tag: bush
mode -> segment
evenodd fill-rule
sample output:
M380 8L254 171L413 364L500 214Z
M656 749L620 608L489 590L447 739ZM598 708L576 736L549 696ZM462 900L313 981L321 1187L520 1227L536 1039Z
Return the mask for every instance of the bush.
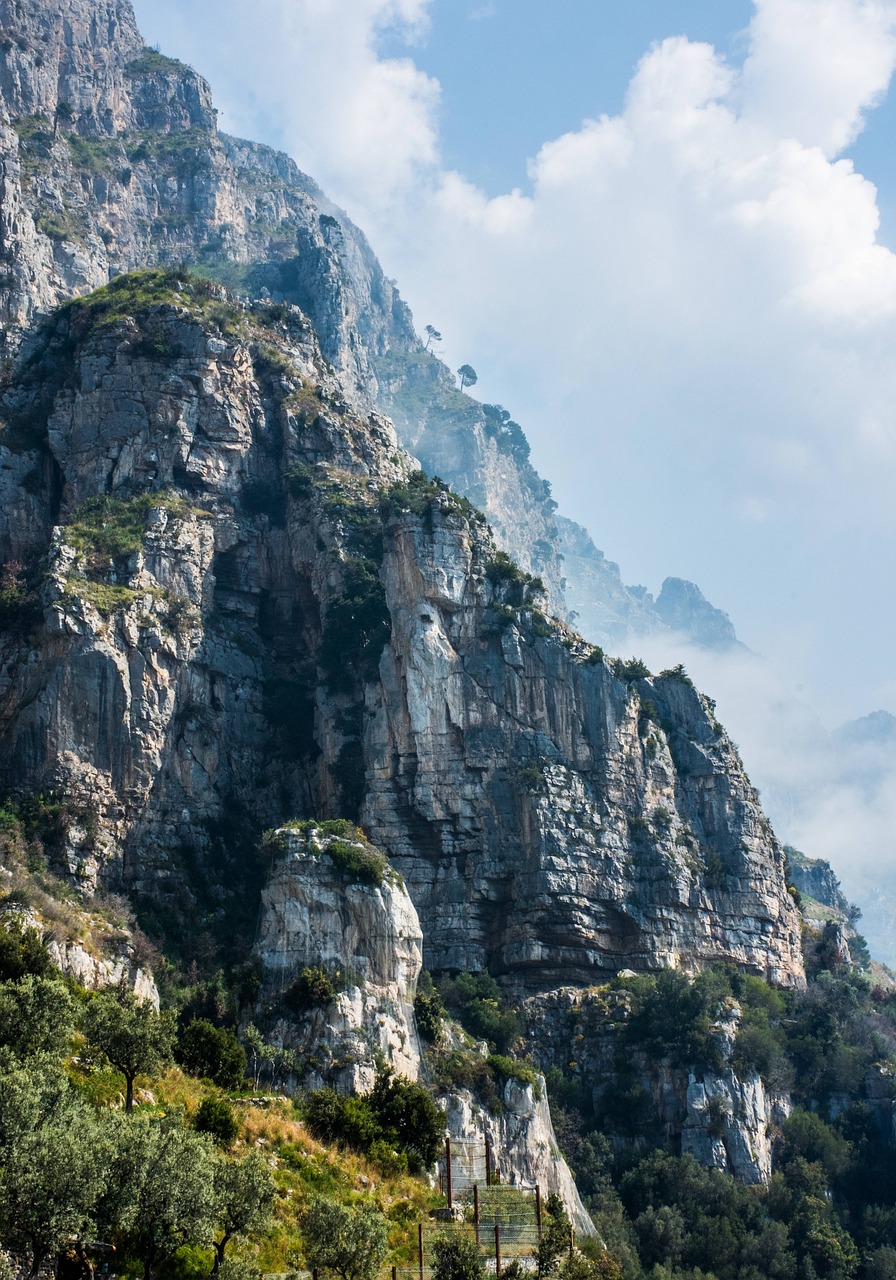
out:
M34 928L22 928L17 924L0 922L0 982L15 981L29 974L39 977L46 976L53 968L44 940Z
M338 871L348 879L379 887L385 880L388 869L388 863L385 856L371 846L361 846L334 839L326 846L326 853Z
M444 1116L423 1086L394 1076L387 1068L378 1075L374 1088L369 1094L358 1097L343 1096L328 1088L309 1093L302 1103L302 1114L311 1132L321 1141L334 1142L374 1157L374 1151L383 1159L385 1151L403 1153L410 1171L417 1174L433 1164L441 1148L444 1129Z
M240 1128L232 1106L223 1098L205 1097L198 1108L194 1122L194 1128L200 1132L210 1134L221 1147L230 1147L238 1135Z
M456 979L444 978L439 982L439 990L447 1008L455 1014L463 1027L473 1036L488 1041L497 1053L505 1054L521 1033L522 1025L515 1011L508 1007L505 995L498 983L488 974L460 973Z
M290 1013L301 1015L313 1008L324 1008L333 1003L342 987L341 975L331 974L319 967L305 967L282 996L282 1003Z
M212 1080L221 1087L227 1089L236 1089L241 1086L246 1075L246 1055L232 1028L217 1028L207 1019L194 1019L180 1035L177 1050L177 1059L191 1075Z
M475 1240L462 1236L455 1236L435 1240L433 1247L434 1264L432 1276L434 1280L485 1280L486 1271L480 1256Z

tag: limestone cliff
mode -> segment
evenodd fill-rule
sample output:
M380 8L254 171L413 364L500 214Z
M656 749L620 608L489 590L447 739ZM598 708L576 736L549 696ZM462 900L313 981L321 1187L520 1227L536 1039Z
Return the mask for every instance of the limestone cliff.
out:
M539 612L539 588L497 552L478 514L460 499L413 475L387 421L354 412L301 313L285 308L227 306L211 288L172 275L128 278L55 316L25 356L5 400L7 485L28 473L15 539L0 555L31 567L35 597L4 633L0 671L0 740L6 788L58 791L98 815L101 833L88 850L68 849L69 865L85 884L113 872L138 895L182 897L197 866L212 916L223 893L221 866L245 874L240 838L295 813L358 814L405 878L421 920L428 968L489 968L529 991L619 968L693 967L724 956L782 983L801 981L798 921L783 879L783 858L737 757L706 702L686 680L603 659Z
M268 840L275 854L262 898L255 952L262 962L263 981L256 1021L268 1015L276 1043L298 1051L298 1074L311 1087L327 1083L345 1091L368 1091L373 1085L378 1067L389 1065L398 1075L417 1080L421 1055L412 1005L422 962L422 936L416 912L402 882L380 854L346 823L317 826L310 823L281 828ZM285 1009L284 995L293 994Z

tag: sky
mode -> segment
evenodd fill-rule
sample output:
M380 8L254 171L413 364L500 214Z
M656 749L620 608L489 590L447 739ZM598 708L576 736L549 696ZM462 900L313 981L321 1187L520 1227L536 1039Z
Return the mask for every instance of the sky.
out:
M835 855L851 822L866 854L886 840L895 878L896 762L881 793L879 824L867 830L867 803L846 798L833 822L830 762L812 764L810 744L840 722L883 708L896 712L893 635L896 612L896 93L889 92L896 59L896 0L446 0L135 0L146 40L192 64L212 82L222 129L288 150L362 228L413 309L419 329L431 322L444 334L440 351L453 368L467 361L478 371L477 396L507 406L529 434L536 466L552 483L562 511L585 525L627 580L657 592L667 574L691 579L733 619L740 638L767 661L759 667L702 662L700 674L741 746L753 777L774 788L828 797L793 828L825 856Z

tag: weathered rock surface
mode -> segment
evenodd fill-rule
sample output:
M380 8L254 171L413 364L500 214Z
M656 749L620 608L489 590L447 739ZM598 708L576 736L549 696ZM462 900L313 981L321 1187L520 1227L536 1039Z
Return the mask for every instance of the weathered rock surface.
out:
M481 1179L484 1143L487 1137L494 1153L494 1165L503 1181L512 1186L541 1187L543 1193L554 1192L560 1196L577 1233L587 1236L595 1235L594 1225L582 1202L570 1171L557 1146L543 1081L539 1077L539 1093L532 1085L509 1079L504 1086L502 1099L503 1109L498 1116L483 1110L467 1091L447 1096L445 1100L448 1133L453 1142L452 1163L458 1186L462 1189Z
M31 388L34 366L57 378L42 442L28 452L36 473L27 558L46 563L42 626L5 634L0 664L0 743L7 787L57 790L99 815L116 874L140 894L184 894L183 848L192 848L220 893L222 855L246 863L232 838L308 811L336 816L358 808L369 832L403 874L423 924L428 968L490 968L530 991L619 969L693 968L726 957L782 983L802 981L798 919L784 884L783 858L735 751L690 683L608 664L539 613L537 591L499 561L485 528L457 499L431 488L419 499L376 501L410 473L388 421L354 413L299 312L232 311L222 330L207 311L216 302L175 280L170 301L119 319L100 308L70 308L53 321L6 402L18 414L38 414L48 379ZM125 554L98 554L95 543L104 525L97 495L120 501L138 525ZM372 621L353 613L356 590L363 590Z
M279 1044L297 1050L305 1067L301 1074L308 1085L330 1084L344 1091L367 1092L373 1085L378 1067L389 1065L398 1075L417 1080L421 1056L413 1010L417 979L422 965L422 935L416 911L399 877L387 867L380 884L340 868L331 847L351 847L364 856L378 857L359 835L340 840L319 830L281 829L274 835L279 846L262 897L261 914L255 950L264 970L259 1006L272 1006L306 968L318 968L342 988L335 1000L277 1020L273 1035Z
M615 1147L643 1148L647 1131L705 1165L727 1171L747 1186L767 1182L771 1175L773 1142L792 1107L788 1095L770 1090L755 1071L741 1076L727 1064L714 1070L695 1065L690 1069L650 1058L644 1053L621 1048L621 1033L631 1009L626 990L561 988L547 996L532 998L526 1005L527 1033L536 1046L543 1067L556 1066L579 1083L600 1110L607 1092L622 1087L639 1115L627 1114L623 1131L617 1132L609 1118L602 1128ZM731 1057L740 1013L736 1007L720 1010L714 1037L724 1063Z

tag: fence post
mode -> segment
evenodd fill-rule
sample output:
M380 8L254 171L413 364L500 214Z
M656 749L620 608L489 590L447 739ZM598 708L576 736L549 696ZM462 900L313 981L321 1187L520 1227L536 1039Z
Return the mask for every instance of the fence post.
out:
M491 1144L489 1139L486 1135L485 1142L486 1178L486 1186L491 1187Z
M536 1220L539 1240L542 1238L542 1205L540 1185L536 1184L535 1191Z
M391 1269L391 1280L397 1280L397 1268L394 1264Z
M424 1232L423 1223L418 1223L418 1239L419 1261L419 1274L420 1280L424 1280Z
M474 1206L474 1218L476 1241L477 1247L480 1246L480 1213L479 1190L478 1184L474 1184L473 1190Z
M449 1211L453 1206L453 1193L452 1180L451 1157L451 1141L449 1136L446 1136L445 1140L447 1193L448 1205Z
M495 1233L496 1274L497 1280L500 1280L501 1274L501 1255L500 1232L500 1226L497 1222L494 1229Z
M574 1255L575 1242L574 1229L573 1225L570 1222L569 1231L569 1254L571 1260Z

